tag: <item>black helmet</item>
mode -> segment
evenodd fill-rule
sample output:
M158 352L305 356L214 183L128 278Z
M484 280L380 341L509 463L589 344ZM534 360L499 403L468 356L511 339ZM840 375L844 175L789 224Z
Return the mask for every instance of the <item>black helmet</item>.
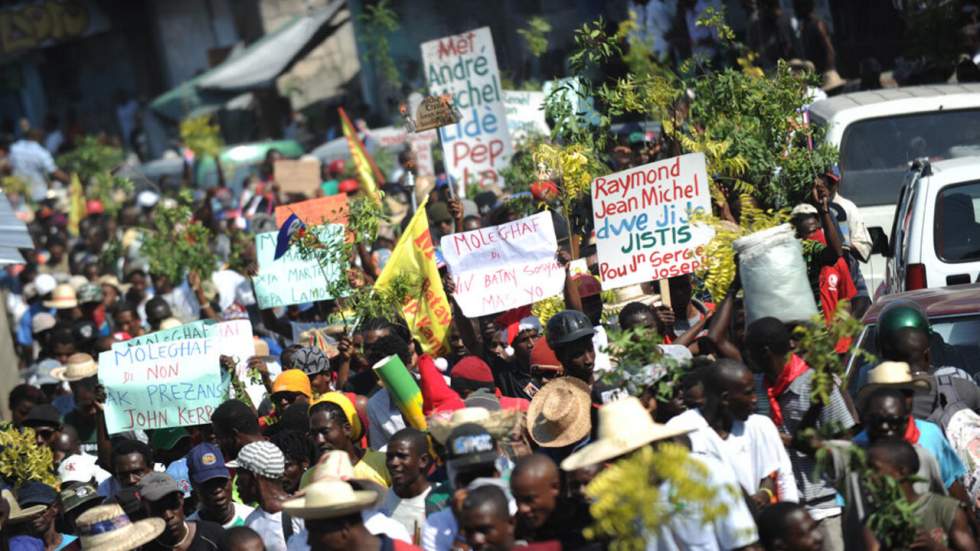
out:
M579 339L593 336L595 331L589 318L582 312L575 310L563 310L549 319L546 329L546 339L548 344L553 350Z

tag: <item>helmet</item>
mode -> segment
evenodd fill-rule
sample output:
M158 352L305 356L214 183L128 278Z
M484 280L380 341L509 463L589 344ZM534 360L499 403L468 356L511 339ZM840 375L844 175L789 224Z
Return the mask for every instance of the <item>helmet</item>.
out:
M549 319L546 329L546 340L549 346L554 349L582 338L593 336L595 331L589 318L582 312L575 310L563 310Z
M930 329L928 319L922 310L913 302L906 300L900 300L892 303L884 308L878 319L878 339L889 338L897 331L908 328L917 329L928 333Z

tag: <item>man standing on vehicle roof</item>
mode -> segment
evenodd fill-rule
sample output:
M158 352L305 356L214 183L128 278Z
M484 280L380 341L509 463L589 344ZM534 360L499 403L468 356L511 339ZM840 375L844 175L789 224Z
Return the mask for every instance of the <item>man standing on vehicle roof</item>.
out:
M852 300L852 311L856 317L860 318L871 304L869 291L859 268L858 261L865 263L869 262L872 246L872 241L859 209L852 201L840 195L839 190L841 177L839 166L835 164L826 170L820 178L830 197L831 203L831 209L836 218L846 253L845 258L858 292L857 296Z

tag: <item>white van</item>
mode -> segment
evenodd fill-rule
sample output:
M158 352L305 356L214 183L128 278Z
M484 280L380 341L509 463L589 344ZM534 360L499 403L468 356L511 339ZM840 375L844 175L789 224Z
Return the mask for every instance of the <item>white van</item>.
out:
M899 190L912 159L925 158L935 161L980 154L980 84L958 84L908 87L851 93L816 102L810 107L811 121L828 127L827 140L840 148L841 194L858 206L874 243L872 259L860 268L873 298L878 295L885 276L886 262L881 253L886 251L886 237L892 226Z
M891 244L883 292L887 294L977 282L980 275L980 157L968 157L933 163L925 159L914 161L899 191L899 200L890 240Z

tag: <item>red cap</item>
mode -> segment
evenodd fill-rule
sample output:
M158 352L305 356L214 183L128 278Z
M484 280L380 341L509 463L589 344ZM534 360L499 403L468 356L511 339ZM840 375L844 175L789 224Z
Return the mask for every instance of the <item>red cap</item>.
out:
M548 199L557 196L559 193L557 186L553 181L536 181L530 185L530 191L533 197L539 201Z
M102 214L105 212L104 207L100 201L91 199L86 202L86 214L89 215L98 214Z
M477 382L494 383L492 372L488 364L476 356L467 356L458 361L453 367L451 371L451 379L463 379Z
M530 356L530 367L536 366L541 368L550 369L561 369L561 364L554 352L547 343L545 336L540 336L534 343Z
M579 294L580 298L590 297L601 293L601 285L597 279L590 274L580 274L573 276L573 281L577 282Z
M338 174L342 173L345 169L345 161L342 159L337 159L332 161L328 165L328 172L334 174Z
M357 180L353 179L346 179L339 182L338 191L344 193L353 193L358 191L359 186Z

